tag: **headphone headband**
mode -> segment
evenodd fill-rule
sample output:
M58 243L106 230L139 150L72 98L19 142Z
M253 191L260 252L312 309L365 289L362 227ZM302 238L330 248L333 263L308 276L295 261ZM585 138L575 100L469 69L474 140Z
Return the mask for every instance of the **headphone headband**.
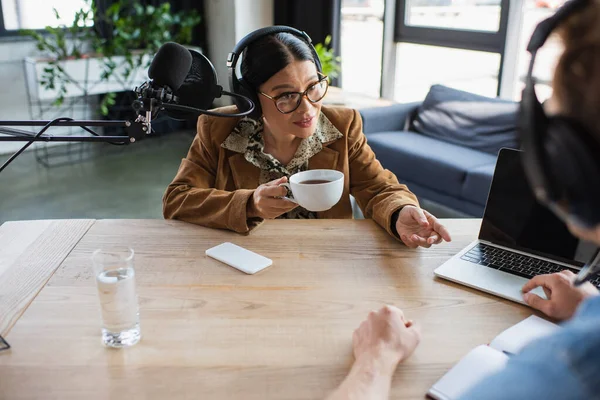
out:
M533 54L543 46L553 31L566 19L586 6L590 5L590 0L571 0L567 2L553 15L544 20L537 25L527 47L527 51Z
M248 34L239 41L228 55L227 62L227 68L235 67L240 56L248 45L262 37L278 33L289 33L301 38L307 42L308 44L312 46L312 41L309 35L305 32L288 26L278 25L258 29Z
M319 57L313 45L310 36L305 32L292 27L279 25L275 26L267 27L256 30L250 33L240 40L234 47L232 51L228 54L227 61L230 89L231 92L248 97L255 103L255 109L251 116L254 117L260 116L261 111L260 102L256 95L255 91L244 81L243 77L237 78L236 73L237 65L241 56L250 44L263 37L279 33L288 33L293 35L304 41L309 47L318 72L322 72L322 68ZM234 99L235 104L240 108L240 104Z

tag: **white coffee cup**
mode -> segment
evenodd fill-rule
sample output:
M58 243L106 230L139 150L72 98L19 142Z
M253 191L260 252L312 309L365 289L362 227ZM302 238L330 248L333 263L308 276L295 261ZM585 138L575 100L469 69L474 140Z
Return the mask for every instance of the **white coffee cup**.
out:
M288 183L281 184L281 186L285 186L291 194L287 199L298 204L307 210L315 212L325 211L331 208L338 203L343 193L344 185L344 175L341 171L333 170L320 169L318 170L310 170L297 173L291 176Z

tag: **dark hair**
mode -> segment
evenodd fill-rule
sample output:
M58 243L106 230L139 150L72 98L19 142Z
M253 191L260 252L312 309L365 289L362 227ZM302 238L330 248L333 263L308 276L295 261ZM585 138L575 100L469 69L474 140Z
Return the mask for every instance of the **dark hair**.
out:
M554 92L559 101L559 105L565 114L576 119L586 127L600 141L600 0L591 0L589 5L572 16L559 27L559 34L564 44L565 49L558 62L555 71L553 82Z
M277 73L294 61L311 61L315 63L312 51L308 43L296 36L290 33L278 33L265 36L249 44L244 51L241 66L241 74L245 82L257 92L259 87Z

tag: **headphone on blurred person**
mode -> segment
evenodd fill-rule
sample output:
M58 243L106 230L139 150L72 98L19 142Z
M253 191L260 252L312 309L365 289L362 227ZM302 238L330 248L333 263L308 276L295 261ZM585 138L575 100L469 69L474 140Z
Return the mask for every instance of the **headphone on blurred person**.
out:
M552 32L573 14L590 4L591 0L570 0L552 16L537 25L526 50L532 54L520 105L519 126L521 141L524 150L522 160L527 177L538 200L550 208L562 219L586 227L592 227L600 224L600 145L581 123L570 117L558 115L549 117L535 94L535 80L533 72L537 51L542 47ZM600 259L597 254L594 261L581 271L575 284L582 283L596 273L594 266Z
M236 68L240 58L248 46L255 41L263 37L279 33L288 33L293 35L306 42L311 50L314 61L318 72L322 74L322 66L318 55L310 37L306 32L287 26L272 26L256 30L248 34L237 43L227 58L227 62L230 91L251 99L255 106L255 110L251 115L255 117L262 114L260 103L255 88L253 88L244 80L243 76L237 77ZM240 109L245 106L239 99L233 98L235 105Z
M535 93L533 71L537 51L542 47L552 32L566 19L590 3L590 0L571 0L558 10L555 15L541 22L536 28L526 49L532 54L520 108L520 135L524 151L523 162L526 173L538 199L547 205L564 219L568 218L578 224L589 227L599 225L600 218L600 145L593 137L577 120L564 116L547 116Z

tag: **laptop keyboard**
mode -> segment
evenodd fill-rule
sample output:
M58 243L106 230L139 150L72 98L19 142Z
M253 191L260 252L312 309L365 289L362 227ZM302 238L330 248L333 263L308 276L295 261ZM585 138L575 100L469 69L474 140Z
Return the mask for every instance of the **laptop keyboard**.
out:
M494 247L482 243L478 243L460 258L462 259L477 264L502 271L528 279L530 279L537 275L554 273L564 270L569 270L576 274L579 272L578 270L554 263L527 256L517 253ZM596 277L590 281L595 286L600 288L600 277Z

